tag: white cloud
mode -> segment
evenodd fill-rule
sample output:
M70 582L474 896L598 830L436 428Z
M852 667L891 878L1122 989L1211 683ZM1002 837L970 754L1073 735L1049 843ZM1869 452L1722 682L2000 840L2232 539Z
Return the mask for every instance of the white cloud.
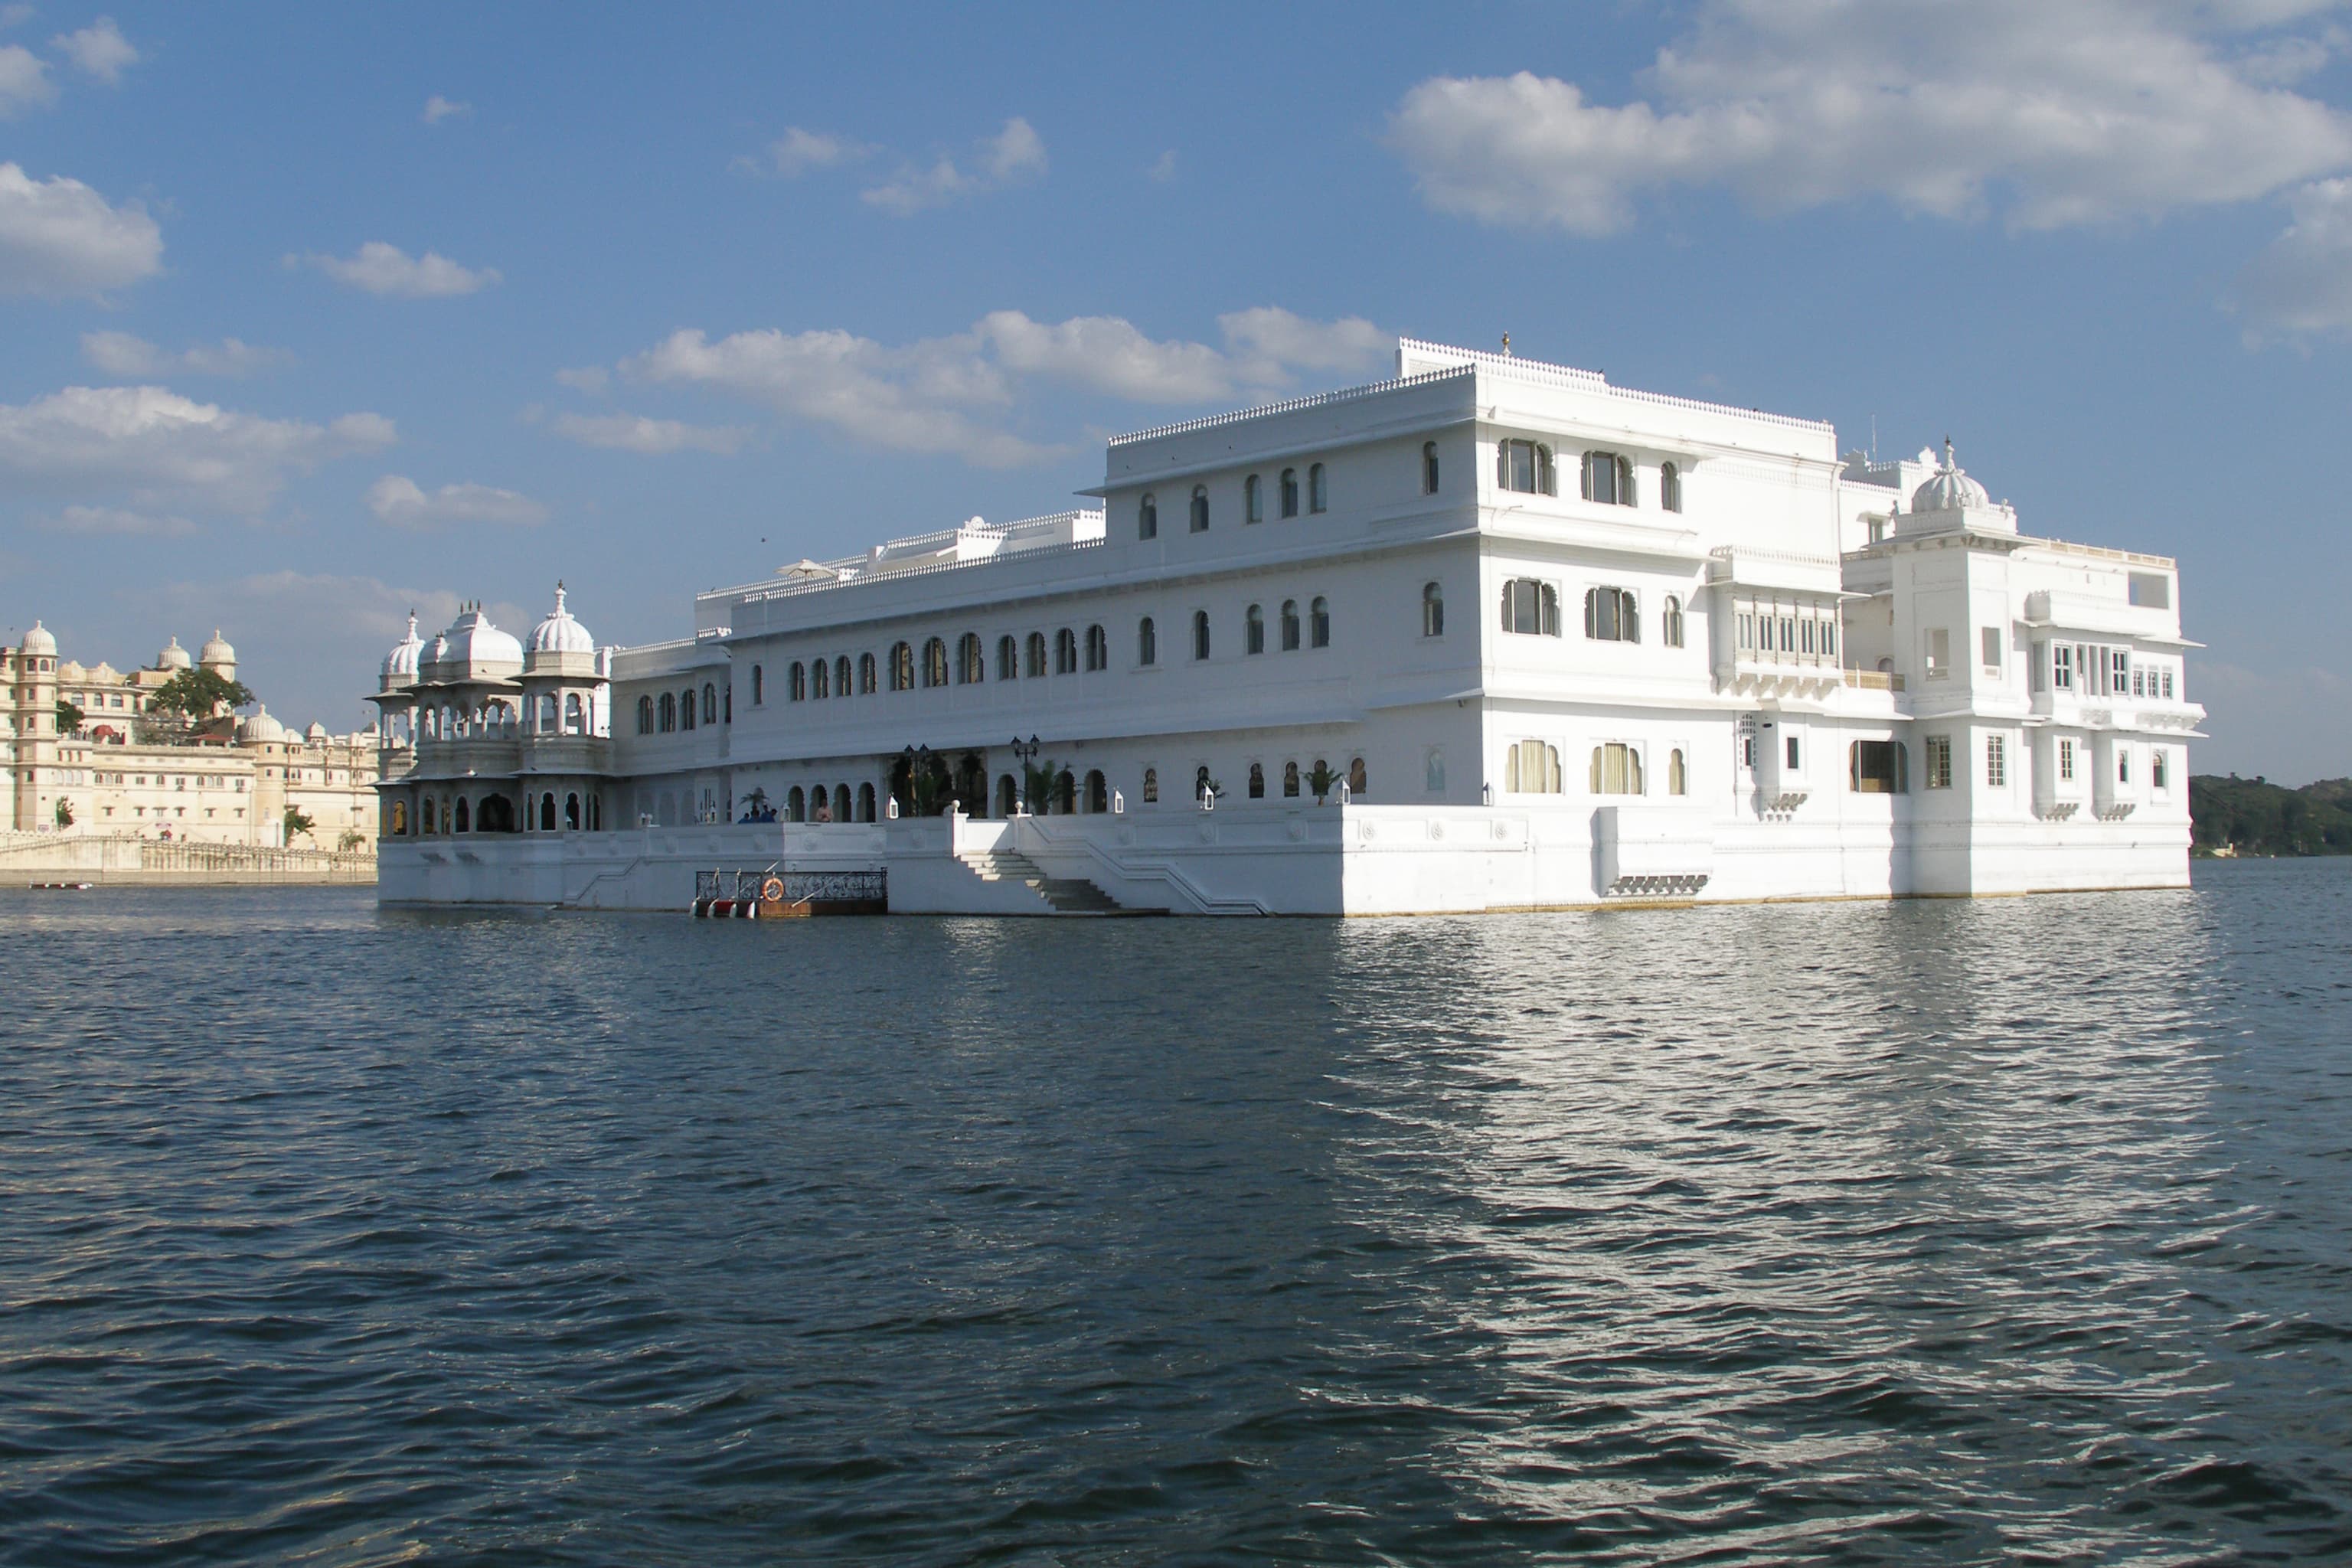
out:
M553 378L558 384L583 393L594 394L603 392L609 384L609 373L599 365L560 369L553 373Z
M236 338L225 338L218 345L196 344L176 353L163 350L131 333L115 331L85 332L80 340L84 358L92 367L123 379L158 379L175 374L243 376L290 363L291 356L283 350L249 345Z
M471 482L446 485L429 494L406 476L384 475L366 491L366 504L379 521L393 526L417 531L433 531L461 523L534 526L544 521L549 512L544 505L517 492Z
M621 364L623 374L640 381L697 384L744 398L885 447L956 456L982 466L1006 467L1057 456L1063 448L1034 442L1005 428L1024 378L1059 383L1139 403L1194 404L1288 384L1298 371L1349 372L1374 369L1392 350L1394 339L1359 318L1319 323L1277 309L1261 308L1220 318L1225 346L1151 339L1121 317L1100 316L1041 323L1014 310L992 312L965 332L892 347L844 331L737 332L714 342L699 331L683 331Z
M109 86L119 86L122 70L141 60L140 53L125 37L110 16L102 16L90 26L70 34L60 34L50 43L85 74Z
M1173 148L1163 152L1148 171L1149 177L1158 183L1167 183L1174 178L1178 170L1178 153Z
M594 416L568 413L557 415L549 426L557 434L583 445L648 455L667 455L687 449L726 455L735 452L751 437L751 431L738 426L704 426L625 414Z
M2326 104L2272 85L2296 58L2287 40L2264 39L2256 57L2233 60L2224 49L2233 35L2314 12L2306 4L2135 4L2133 0L1706 0L1688 33L1659 52L1646 76L1653 96L1618 106L1591 103L1576 84L1536 76L1429 79L1407 92L1391 121L1391 137L1432 206L1491 221L1606 234L1632 222L1638 195L1677 186L1726 188L1755 209L1772 213L1876 195L1914 212L1968 218L1998 207L2012 227L2041 228L2156 215L2179 207L2252 199L2352 163L2352 121Z
M1023 117L1011 118L996 135L982 139L976 152L976 172L968 173L952 159L943 155L928 167L906 165L892 179L861 192L862 200L903 216L963 197L985 194L1011 184L1043 175L1048 161L1042 139Z
M0 163L0 295L94 296L160 272L163 244L159 227L136 202L113 207L86 184L61 176L36 182L16 163Z
M417 258L383 241L364 243L352 258L341 258L314 253L305 258L288 258L289 265L304 260L340 282L379 295L415 298L441 298L469 294L502 280L497 268L470 269L429 250Z
M11 29L30 20L37 13L36 6L22 0L14 0L13 4L0 5L0 30Z
M55 100L57 89L48 79L47 64L21 45L0 46L0 120L14 119L29 109L44 107Z
M36 520L39 525L52 531L87 536L184 537L197 532L195 524L184 516L158 515L119 509L68 504L58 514Z
M126 494L141 508L177 500L242 514L263 510L289 474L338 457L380 449L397 438L393 422L372 413L347 415L324 426L298 420L272 419L200 404L152 385L107 388L70 387L19 405L0 405L0 470L21 490L79 495Z
M434 125L451 118L470 118L475 110L470 102L453 100L438 94L429 97L422 111L422 123Z
M766 152L768 170L782 177L791 178L814 170L828 169L871 156L877 149L836 134L812 132L799 127L788 127L782 137L771 143Z
M2292 337L2352 333L2352 179L2337 178L2307 184L2291 199L2292 224L2239 274L2232 301L2249 321L2253 340L2271 335Z

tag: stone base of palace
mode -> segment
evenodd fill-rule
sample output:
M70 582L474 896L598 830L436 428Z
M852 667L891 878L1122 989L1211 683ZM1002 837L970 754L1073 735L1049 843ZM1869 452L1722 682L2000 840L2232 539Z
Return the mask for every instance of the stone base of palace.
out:
M194 885L370 884L377 880L376 855L373 849L350 852L138 838L131 836L66 834L12 834L0 843L0 884Z
M379 851L379 900L387 903L690 910L700 892L743 876L882 873L890 913L988 915L1116 914L1402 915L1820 899L1955 896L2187 887L2189 837L2186 823L2075 822L1809 824L1802 819L1727 821L1683 805L1423 807L1334 804L983 820L955 816L854 824L770 824L384 840Z

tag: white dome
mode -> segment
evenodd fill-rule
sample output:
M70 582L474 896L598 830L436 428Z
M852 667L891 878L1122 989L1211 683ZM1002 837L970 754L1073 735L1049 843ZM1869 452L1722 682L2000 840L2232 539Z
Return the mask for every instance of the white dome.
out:
M178 644L174 636L165 649L160 652L153 667L160 670L184 670L192 668L194 662L188 652Z
M504 674L519 669L524 654L520 644L512 635L494 626L478 603L467 606L446 631L436 640L433 662L466 666L474 673ZM508 667L501 669L488 668L494 666Z
M1951 441L1946 439L1943 464L1936 473L1916 489L1910 503L1913 512L1942 511L1989 507L1990 496L1983 486L1969 477L1956 463Z
M37 620L34 627L26 634L21 645L21 650L25 655L54 657L58 649L54 635L47 632L40 621Z
M275 742L286 740L287 731L281 723L268 713L266 707L260 707L254 715L239 722L236 729L236 738L240 742Z
M382 673L383 683L388 686L398 679L413 680L418 674L420 658L425 646L418 634L416 616L413 610L408 616L406 633L402 642L393 647L383 661Z
M530 644L530 653L593 654L593 640L587 629L566 609L566 595L561 581L556 587L554 607L534 630Z
M197 656L197 663L206 666L218 664L234 666L236 659L235 649L221 636L217 627L212 637L202 646Z
M314 720L304 731L306 740L312 742L321 742L329 739L329 733L322 722Z

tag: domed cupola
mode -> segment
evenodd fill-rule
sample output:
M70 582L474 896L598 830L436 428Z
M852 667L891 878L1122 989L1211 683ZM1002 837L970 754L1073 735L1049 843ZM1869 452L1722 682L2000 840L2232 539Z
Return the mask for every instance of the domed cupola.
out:
M530 637L527 668L532 671L569 663L573 658L593 661L595 649L591 633L567 610L565 589L560 581L556 586L554 607L536 626Z
M153 668L159 670L177 672L193 668L194 661L189 654L178 642L175 636L171 638L168 647L159 653Z
M35 626L24 636L20 650L26 656L54 658L58 650L55 636L47 630L40 621L37 620Z
M425 645L418 633L416 614L411 610L407 619L407 627L404 638L389 651L382 664L380 689L389 690L413 684L417 678Z
M216 626L214 636L203 644L196 657L197 665L226 677L233 674L236 660L235 650L225 639Z
M1988 508L1991 501L1984 487L1966 474L1956 463L1952 441L1947 437L1941 468L1915 489L1910 505L1914 513L1963 510Z
M519 673L524 658L520 640L490 622L478 602L467 604L448 629L437 639L434 649L435 679L444 682L504 679Z
M265 706L257 709L255 714L240 721L236 727L236 739L241 743L255 743L284 742L289 734L282 723L268 714Z

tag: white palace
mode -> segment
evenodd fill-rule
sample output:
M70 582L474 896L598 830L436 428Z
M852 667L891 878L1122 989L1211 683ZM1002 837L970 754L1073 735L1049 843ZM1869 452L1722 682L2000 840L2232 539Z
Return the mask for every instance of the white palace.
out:
M2190 837L2186 747L2203 711L2187 697L2174 561L2032 535L1944 450L1897 462L1840 455L1830 425L1618 388L1592 372L1403 341L1393 380L1150 429L1110 441L1096 505L1008 524L970 523L697 597L693 636L646 647L599 647L558 595L526 644L470 608L428 645L413 632L383 665L380 895L387 900L684 908L700 871L886 871L892 910L1042 913L1062 909L1341 914L1508 910L1647 902L1983 894L2185 885Z

